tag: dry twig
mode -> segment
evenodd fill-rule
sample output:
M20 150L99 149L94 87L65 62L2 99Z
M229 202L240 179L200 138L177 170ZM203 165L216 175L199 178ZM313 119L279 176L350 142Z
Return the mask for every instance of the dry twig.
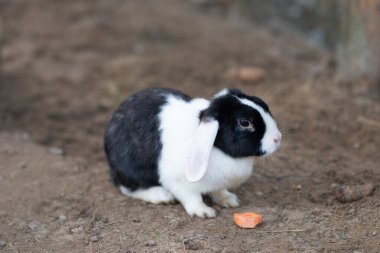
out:
M304 229L296 229L292 230L276 230L270 231L272 230L267 230L264 232L273 233L279 233L294 232L303 232L307 230Z
M380 122L375 120L371 119L361 116L360 115L357 119L358 122L365 124L369 126L376 127L380 128Z
M91 241L89 243L89 253L93 253L93 245Z

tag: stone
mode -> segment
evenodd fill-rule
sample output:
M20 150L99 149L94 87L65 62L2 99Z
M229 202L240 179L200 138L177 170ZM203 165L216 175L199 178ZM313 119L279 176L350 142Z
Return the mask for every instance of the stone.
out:
M0 250L4 249L6 246L6 241L2 240L0 240Z
M67 216L66 216L62 214L60 215L59 216L59 220L62 221L66 221L67 220Z
M22 162L17 166L21 169L25 169L27 166L28 165L24 162Z
M64 150L60 148L56 147L50 147L48 150L49 154L54 155L60 156L64 155Z
M99 238L95 235L96 236L92 236L90 237L90 241L94 242L98 242L99 240Z
M183 243L184 243L186 251L187 250L201 250L203 249L202 245L201 245L197 242L193 240L189 239L185 239Z
M350 185L352 186L346 185L342 186L336 189L335 193L336 199L342 203L348 203L356 201L361 199L364 197L369 196L373 193L375 189L375 185L371 183L365 183L367 184L357 185Z
M145 245L148 246L153 247L151 246L156 246L156 242L154 240L150 240L146 242Z

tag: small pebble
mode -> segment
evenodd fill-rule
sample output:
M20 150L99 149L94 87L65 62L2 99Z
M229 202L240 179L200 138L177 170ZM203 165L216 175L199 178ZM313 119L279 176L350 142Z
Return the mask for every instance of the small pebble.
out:
M339 185L336 183L332 183L330 186L331 189L334 189L338 187Z
M66 221L67 220L67 216L66 216L62 214L60 215L59 216L59 220L62 221Z
M178 221L175 219L173 219L169 221L169 226L173 227L177 227L178 225Z
M105 226L103 221L97 221L95 224L95 228L97 229L101 229L105 228Z
M35 232L36 231L39 229L40 225L37 221L32 221L34 222L29 223L29 225L28 225L31 230Z
M299 191L303 188L302 187L300 184L298 185L293 186L293 191Z
M258 196L263 196L264 194L264 193L260 191L256 191L255 194Z
M77 234L82 232L83 230L83 229L80 225L79 227L73 228L72 227L71 232Z
M144 244L147 246L156 246L156 242L154 240L150 240Z
M91 236L90 239L92 242L96 242L100 240L99 239L97 236Z
M25 169L27 166L27 164L23 162L21 163L17 166L21 169Z
M217 247L212 247L211 250L213 252L218 253L222 252L222 249Z
M64 150L60 148L54 147L52 147L48 149L49 154L54 155L60 156L64 155Z
M200 244L190 239L185 239L183 243L184 243L186 251L187 250L202 250L203 248Z
M376 236L377 232L375 231L373 231L372 234L372 236Z

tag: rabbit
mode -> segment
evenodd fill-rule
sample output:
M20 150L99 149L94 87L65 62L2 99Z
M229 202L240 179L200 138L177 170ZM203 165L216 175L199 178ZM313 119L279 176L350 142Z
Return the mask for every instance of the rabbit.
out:
M104 139L104 146L110 170L110 175L114 183L124 195L156 204L179 201L190 216L198 216L204 218L212 218L216 216L216 211L203 202L202 194L209 194L214 202L224 207L239 207L239 200L235 194L231 193L228 189L239 186L252 175L254 156L265 156L271 154L279 147L281 140L281 134L273 117L266 103L258 97L246 95L237 89L225 89L216 94L210 101L202 98L192 98L177 90L166 88L148 88L134 94L125 100L113 114L106 128Z

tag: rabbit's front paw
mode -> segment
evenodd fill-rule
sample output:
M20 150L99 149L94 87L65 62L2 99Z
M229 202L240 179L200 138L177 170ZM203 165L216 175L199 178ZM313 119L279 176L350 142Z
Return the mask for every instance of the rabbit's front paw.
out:
M200 203L196 205L194 205L194 204L189 207L190 206L186 207L186 209L187 213L191 216L197 216L203 218L214 218L216 215L216 213L214 209L205 205L204 203Z
M214 202L224 207L238 207L239 205L239 200L237 196L227 190L222 190L220 191L215 192L212 194L212 198Z

